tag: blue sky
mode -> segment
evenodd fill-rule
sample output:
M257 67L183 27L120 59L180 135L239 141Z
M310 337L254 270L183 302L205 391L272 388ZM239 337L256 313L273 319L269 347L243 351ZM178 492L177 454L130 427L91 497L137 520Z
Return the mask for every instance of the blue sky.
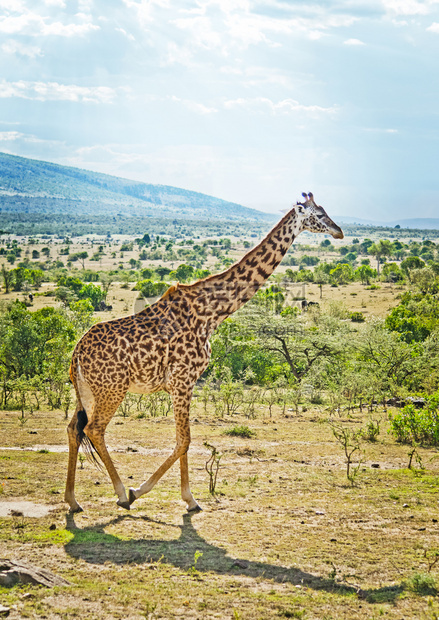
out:
M249 0L0 0L0 151L84 168L148 182L179 186L268 211L286 208L305 191L311 191L328 212L384 221L398 218L439 216L439 70L439 0L328 0L324 1Z

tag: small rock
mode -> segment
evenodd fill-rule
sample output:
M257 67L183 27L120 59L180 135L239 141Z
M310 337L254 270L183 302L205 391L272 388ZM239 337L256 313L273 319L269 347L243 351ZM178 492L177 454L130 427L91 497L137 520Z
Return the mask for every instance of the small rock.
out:
M325 512L324 511L320 511L316 510L315 513L317 515L325 515Z
M337 539L336 538L332 538L331 537L330 542L337 542Z
M29 434L33 434L34 435L38 434L37 431L32 430L28 431Z
M404 505L403 503L403 508L408 508L409 506L409 504L405 503Z
M305 520L304 522L303 520L299 523L304 524L305 524Z
M133 475L131 475L127 477L129 478L127 479L133 479Z
M0 604L0 616L6 617L9 616L10 610L11 609Z
M437 519L433 518L432 517L432 522L436 523L439 521Z
M380 468L380 464L378 463L372 463L371 466L371 468Z
M100 481L95 481L95 485L97 486L101 484Z
M54 523L49 526L49 530L51 530L52 531L57 529L56 523L55 525Z
M241 560L235 560L233 564L232 563L232 567L237 567L245 569L249 568L248 567L248 562Z
M425 531L426 529L426 527L422 527L417 530L419 531Z
M23 512L19 510L13 510L15 509L11 510L10 511L11 516L16 517L23 517L24 515L24 513Z

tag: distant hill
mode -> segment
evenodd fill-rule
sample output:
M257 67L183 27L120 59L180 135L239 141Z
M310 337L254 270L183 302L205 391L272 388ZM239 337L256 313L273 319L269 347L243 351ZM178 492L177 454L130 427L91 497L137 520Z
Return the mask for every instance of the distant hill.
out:
M271 222L276 216L203 194L175 187L143 183L72 167L0 153L0 211L17 213L44 214L56 213L77 216L86 215L151 217L189 219L218 219L232 221L248 221Z
M393 222L391 222L387 225L393 226L398 225L402 228L417 229L439 229L439 218L414 218L412 219L396 220Z
M340 223L351 224L357 224L361 226L369 226L391 228L398 226L403 229L407 229L430 230L430 229L439 230L439 218L417 218L396 220L387 222L375 220L364 219L356 217L339 215L341 216L334 216L334 220Z

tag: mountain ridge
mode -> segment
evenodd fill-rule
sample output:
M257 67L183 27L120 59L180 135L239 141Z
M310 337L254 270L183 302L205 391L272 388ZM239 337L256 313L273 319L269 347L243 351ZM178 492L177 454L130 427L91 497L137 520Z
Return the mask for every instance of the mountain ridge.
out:
M276 220L277 214L260 211L202 193L166 185L146 183L70 166L0 152L0 211L4 213L27 214L57 214L83 216L95 215L105 217L137 217L191 220L214 220L222 221L272 223ZM439 229L439 218L416 218L396 220L386 222L352 216L334 215L334 220L343 224L391 228L398 226L402 228L426 230Z
M275 216L201 193L165 185L158 185L140 182L78 168L18 156L0 152L0 198L2 211L9 211L35 213L66 213L71 212L76 215L94 213L109 216L114 215L194 219L213 218L241 221L251 220L266 222L274 220Z

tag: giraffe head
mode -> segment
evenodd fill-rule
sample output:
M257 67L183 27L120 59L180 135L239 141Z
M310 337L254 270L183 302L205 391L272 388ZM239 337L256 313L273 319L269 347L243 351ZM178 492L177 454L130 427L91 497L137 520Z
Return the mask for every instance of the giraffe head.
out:
M336 239L342 239L344 235L340 227L335 224L322 207L317 205L315 201L312 193L301 193L304 198L304 202L298 202L294 207L298 220L300 230L307 230L311 232L322 233L329 234Z

